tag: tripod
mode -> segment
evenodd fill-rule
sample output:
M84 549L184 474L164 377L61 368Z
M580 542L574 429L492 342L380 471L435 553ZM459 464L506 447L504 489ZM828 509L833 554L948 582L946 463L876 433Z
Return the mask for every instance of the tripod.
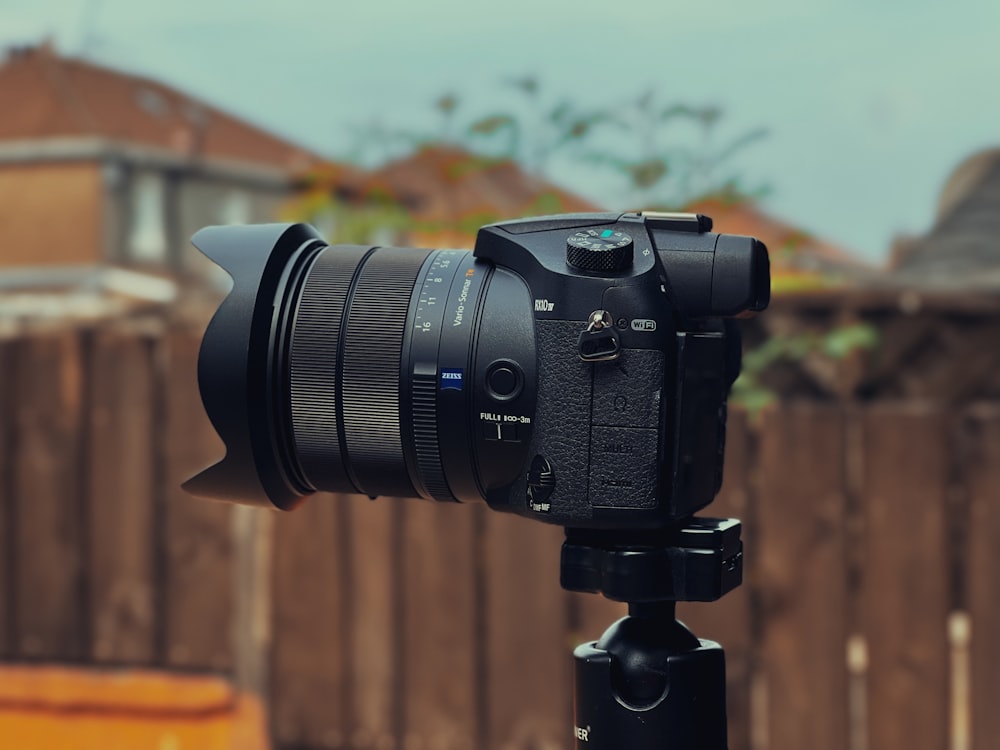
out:
M742 546L739 521L693 518L673 528L656 532L613 532L567 529L561 557L561 586L567 590L600 594L629 604L629 615L613 624L598 641L582 644L574 650L575 667L574 728L577 750L727 750L724 652L718 643L699 639L675 618L676 601L715 601L742 582Z

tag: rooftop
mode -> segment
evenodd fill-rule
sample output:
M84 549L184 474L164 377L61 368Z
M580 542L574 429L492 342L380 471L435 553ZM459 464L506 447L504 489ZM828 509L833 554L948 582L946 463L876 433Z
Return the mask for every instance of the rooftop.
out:
M0 141L15 142L98 139L159 149L190 157L214 158L276 168L290 173L303 170L318 158L306 149L270 133L161 82L97 65L88 61L60 56L49 42L38 46L11 48L0 66Z
M487 157L473 154L459 147L442 145L427 145L406 157L386 164L374 173L373 179L390 187L400 198L413 203L416 219L426 222L452 222L467 217L485 216L500 219L512 218L528 214L587 211L599 210L592 203L543 179L533 176L511 159Z
M752 236L761 240L768 248L772 272L772 286L776 292L811 291L826 287L838 287L848 283L869 279L877 275L878 271L845 249L821 239L802 229L769 215L751 200L736 200L721 196L704 198L688 206L685 210L710 216L713 220L713 231L724 233Z
M975 154L959 165L949 178L942 192L935 224L926 235L898 242L894 252L894 278L918 286L937 289L1000 289L1000 147Z

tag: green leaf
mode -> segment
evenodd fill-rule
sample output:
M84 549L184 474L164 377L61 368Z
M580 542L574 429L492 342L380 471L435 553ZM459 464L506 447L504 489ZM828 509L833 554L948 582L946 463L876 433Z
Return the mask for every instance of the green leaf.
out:
M652 89L648 89L639 96L636 101L636 107L642 112L648 112L652 104L654 96L654 92Z
M453 113L457 108L459 100L455 94L451 93L446 93L435 101L434 105L438 110L447 115Z
M705 129L710 129L722 118L722 110L717 106L709 105L695 111L695 116Z
M785 339L775 337L766 339L762 344L744 353L742 362L744 374L748 376L763 372L775 363L786 356L787 350Z
M519 89L528 96L534 97L538 92L540 88L540 84L537 78L533 76L523 76L525 77L515 78L508 81L509 85Z
M550 122L559 125L570 115L572 108L568 101L562 101L553 108L549 115Z
M658 114L658 120L663 122L680 117L692 117L696 115L696 111L687 105L675 104L665 108Z
M582 160L598 166L608 166L621 171L625 171L630 163L627 159L615 155L615 154L603 152L586 152L580 156Z
M744 408L752 419L756 418L762 411L777 401L778 397L774 391L758 384L754 378L745 374L741 374L734 384L729 399L732 404Z
M817 350L819 341L815 334L802 334L787 339L787 356L796 360L803 360L811 353Z
M529 207L529 212L536 215L547 215L560 213L565 210L562 197L558 194L554 192L544 192L537 196Z
M492 135L503 129L516 126L516 122L513 116L504 114L495 114L478 120L470 125L468 129L470 133L481 135Z
M635 187L642 189L650 188L662 180L668 173L668 166L665 160L658 158L654 158L643 161L626 165L625 170Z
M855 351L875 348L879 342L879 334L876 328L868 324L856 324L839 328L827 334L822 340L821 347L824 354L835 359L843 359Z

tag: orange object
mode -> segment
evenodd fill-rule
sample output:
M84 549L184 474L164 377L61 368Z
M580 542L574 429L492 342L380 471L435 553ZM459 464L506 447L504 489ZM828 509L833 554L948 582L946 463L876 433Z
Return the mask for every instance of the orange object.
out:
M265 711L256 697L238 693L229 682L219 677L182 675L138 669L107 670L46 666L0 666L0 748L14 750L265 750L269 747Z

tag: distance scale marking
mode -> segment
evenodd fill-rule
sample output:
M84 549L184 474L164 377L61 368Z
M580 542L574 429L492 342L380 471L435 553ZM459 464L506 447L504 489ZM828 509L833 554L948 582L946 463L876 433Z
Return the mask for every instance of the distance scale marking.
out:
M426 272L420 289L414 314L414 330L422 335L433 334L443 325L443 316L435 309L444 304L446 300L456 273L458 263L467 252L458 250L440 250L436 255Z
M479 416L481 421L486 422L490 422L501 423L499 422L526 424L531 424L531 417L524 415L507 414L492 412L480 412Z

